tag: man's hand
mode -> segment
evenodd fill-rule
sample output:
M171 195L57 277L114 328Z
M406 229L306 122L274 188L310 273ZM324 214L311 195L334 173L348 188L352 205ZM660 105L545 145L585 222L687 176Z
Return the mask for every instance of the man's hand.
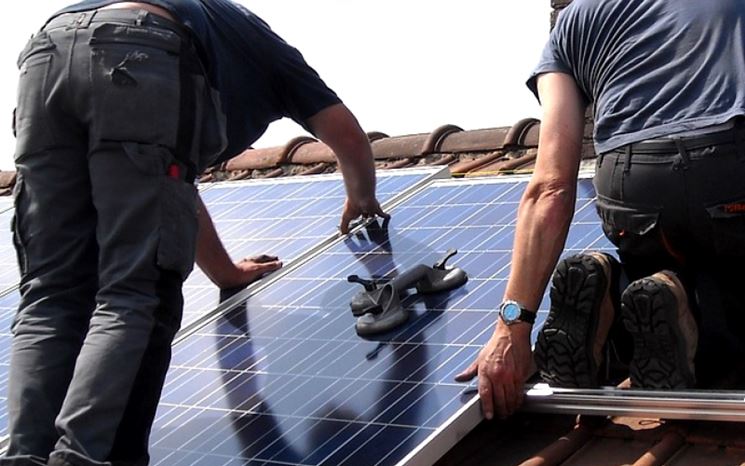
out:
M228 270L216 285L222 289L226 289L244 287L256 281L265 275L282 267L282 263L276 256L262 255L253 257L245 258L235 263L233 270Z
M455 380L459 382L466 382L478 375L478 390L482 405L482 409L486 419L493 419L495 410L500 418L504 418L514 413L522 403L524 383L531 374L532 368L532 357L530 343L530 335L531 325L520 323L509 327L500 321L494 333L488 343L483 347L475 361L465 370L456 376Z
M340 227L341 232L346 235L349 231L349 225L352 220L359 217L368 218L378 216L385 218L390 217L383 212L375 196L376 186L375 168L372 151L368 137L360 126L356 118L344 104L340 103L325 108L309 118L306 123L314 135L331 148L337 158L339 168L343 176L347 197L343 210Z
M342 234L348 234L350 229L350 223L355 219L360 217L365 218L371 218L377 216L386 219L390 217L390 215L384 212L380 206L377 200L375 197L359 201L348 198L345 202L343 209L340 228Z

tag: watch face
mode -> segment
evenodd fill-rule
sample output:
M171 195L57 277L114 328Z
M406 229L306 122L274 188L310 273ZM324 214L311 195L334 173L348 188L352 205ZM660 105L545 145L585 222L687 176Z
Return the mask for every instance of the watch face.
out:
M517 320L520 316L521 312L520 308L518 304L511 302L507 302L504 306L502 310L502 315L505 321L510 322Z

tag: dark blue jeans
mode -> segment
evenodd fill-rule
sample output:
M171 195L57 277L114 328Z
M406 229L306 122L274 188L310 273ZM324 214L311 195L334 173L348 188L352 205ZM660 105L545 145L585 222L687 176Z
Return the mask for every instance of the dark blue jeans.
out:
M745 147L737 143L737 131L745 131L739 127L732 131L732 141L690 150L681 149L659 154L633 153L628 155L622 152L605 154L599 159L594 182L598 196L597 207L606 235L618 248L618 254L631 281L665 269L676 271L682 279L698 321L700 342L697 358L697 378L701 384L717 383L722 376L718 371L723 357L732 362L745 356L745 217Z
M14 238L22 274L20 286L21 301L14 323L8 399L10 442L3 464L96 465L103 464L148 464L147 438L170 360L170 345L180 325L182 306L181 285L193 266L197 228L194 179L206 141L220 140L220 134L204 136L205 121L218 121L209 91L187 34L180 26L146 12L134 10L107 10L64 15L53 19L29 43L18 60L21 73L15 125L17 136L16 160L17 174Z

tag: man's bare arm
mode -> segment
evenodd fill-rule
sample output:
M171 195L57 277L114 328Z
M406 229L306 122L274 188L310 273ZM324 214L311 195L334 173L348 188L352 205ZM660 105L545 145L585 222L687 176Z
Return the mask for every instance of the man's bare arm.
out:
M366 217L376 216L389 217L382 210L375 196L376 183L375 168L369 140L354 116L344 104L336 104L320 111L307 120L308 125L316 136L333 150L336 156L344 179L347 194L347 198L343 211L340 229L345 235L349 230L349 223L354 219L361 216Z
M534 173L520 202L512 259L512 267L504 298L514 300L531 309L537 309L548 281L563 249L573 213L584 123L584 101L572 77L566 74L550 73L539 77L538 85L543 111L538 154ZM522 402L523 384L531 372L532 360L530 345L531 325L524 323L508 326L498 320L494 333L477 358L466 370L457 376L457 380L464 381L479 375L479 392L485 417L491 418L496 410L500 418L512 414Z

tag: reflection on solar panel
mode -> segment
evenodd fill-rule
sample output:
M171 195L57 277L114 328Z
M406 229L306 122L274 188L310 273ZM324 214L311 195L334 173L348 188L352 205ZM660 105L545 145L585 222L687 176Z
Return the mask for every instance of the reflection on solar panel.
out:
M332 236L336 230L345 196L341 175L324 175L298 178L245 182L216 183L203 190L201 194L213 217L229 252L235 258L265 252L279 255L285 263L289 263L308 250ZM10 346L10 323L18 303L18 293L10 290L16 287L20 278L9 226L13 211L11 198L0 198L0 295L10 292L8 296L0 298L0 388L0 397L6 393ZM186 303L183 327L208 311L214 309L218 303L217 290L197 268L185 285L184 293ZM378 199L383 203L439 173L440 169L428 168L383 172L378 175ZM0 410L0 440L7 435L6 425L7 409L3 398Z
M0 293L17 285L20 279L16 254L13 247L11 229L10 229L13 213L12 204L8 198L0 198L3 202L0 202Z
M336 233L345 197L345 193L341 175L327 175L241 182L217 183L200 193L209 210L219 234L229 253L234 259L265 253L279 256L286 265ZM182 326L186 326L205 314L205 309L214 309L218 303L218 291L197 267L187 281L184 288L185 307ZM383 203L441 171L437 169L416 169L379 172L377 190L379 201Z
M309 465L388 465L415 454L422 464L430 463L451 446L435 439L475 397L452 377L470 362L489 338L508 273L516 209L526 181L484 180L436 182L395 207L389 231L373 228L339 242L288 272L244 303L177 342L151 441L154 465L200 465L276 464ZM359 288L346 282L347 275L392 276L418 263L432 264L451 246L460 252L451 262L464 268L471 277L467 285L448 294L404 299L413 316L405 327L368 341L357 336L348 303ZM591 184L585 180L580 183L576 217L568 239L568 253L591 248L609 250L593 212ZM547 304L541 306L541 318L545 318Z
M10 328L19 300L19 296L17 291L13 291L5 295L0 295L0 404L0 439L6 438L8 434L7 427L8 418L7 413L6 398L10 357L11 337Z

